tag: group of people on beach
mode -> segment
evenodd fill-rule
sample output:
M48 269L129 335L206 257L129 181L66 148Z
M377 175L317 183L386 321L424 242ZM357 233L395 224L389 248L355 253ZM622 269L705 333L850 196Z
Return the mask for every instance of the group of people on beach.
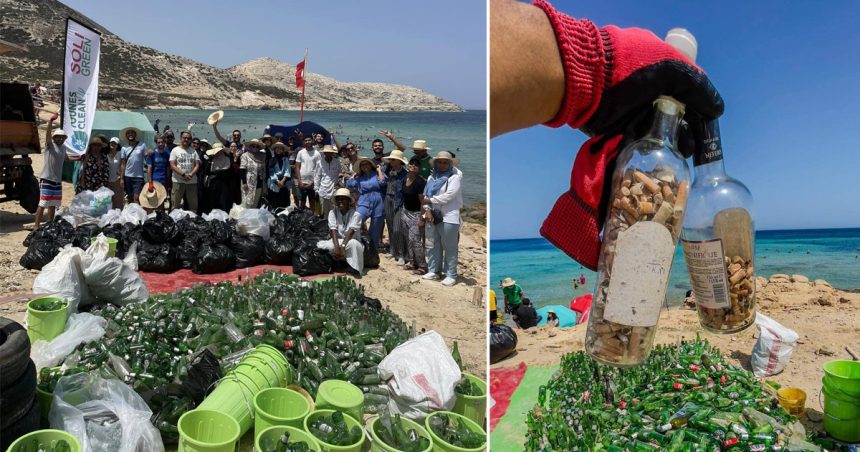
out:
M212 124L217 142L212 144L188 131L181 131L178 144L174 132L168 126L157 134L152 148L141 141L143 133L133 126L121 130L118 137L93 136L80 162L75 193L107 187L114 192L113 208L122 208L125 202L139 204L148 211L184 209L200 215L219 209L228 213L235 204L247 209L263 207L275 210L291 207L307 208L328 221L332 238L317 245L329 251L336 260L345 261L351 274L363 274L363 233L372 245L409 271L448 286L456 285L463 173L457 168L459 161L451 151L441 151L431 158L426 140L414 140L410 159L404 155L406 148L390 131L380 131L396 148L390 152L385 152L385 142L377 137L372 143L373 156L361 156L355 143L349 141L342 145L330 129L328 143L322 132L305 135L300 131L285 138L281 132L244 141L240 130L235 130L227 137L220 135L217 116ZM68 154L65 131L53 130L53 118L46 133L45 169L41 176L41 196L35 227L39 226L45 208L49 222L61 200L62 163Z

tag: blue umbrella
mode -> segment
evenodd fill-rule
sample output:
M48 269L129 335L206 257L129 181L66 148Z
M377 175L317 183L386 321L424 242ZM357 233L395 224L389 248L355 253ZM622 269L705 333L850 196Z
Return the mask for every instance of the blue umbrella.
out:
M316 123L309 121L305 121L295 125L268 125L265 129L264 133L267 133L273 136L279 132L283 134L283 142L286 143L289 137L295 137L298 144L298 138L296 133L296 129L300 130L304 136L311 136L316 133L321 133L323 136L323 143L330 143L330 139L329 132L322 126Z
M538 326L545 325L549 310L554 311L559 320L559 327L571 327L576 325L577 313L567 307L560 305L548 305L540 308L536 310L541 319L538 323Z

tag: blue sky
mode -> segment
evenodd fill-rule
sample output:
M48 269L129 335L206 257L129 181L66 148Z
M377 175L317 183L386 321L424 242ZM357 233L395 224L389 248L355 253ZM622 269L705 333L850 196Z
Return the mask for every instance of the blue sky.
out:
M94 20L125 40L222 68L231 66L266 55L294 65L302 59L305 47L309 48L308 70L344 81L367 81L397 83L415 86L471 109L486 109L486 4L482 1L441 0L432 2L376 1L303 1L250 0L240 1L212 0L208 1L164 0L133 1L99 0L61 0L66 4Z
M686 27L697 37L699 45L698 63L706 70L727 104L720 124L727 172L747 184L755 199L754 214L757 229L780 229L860 227L860 54L856 47L860 40L860 1L825 1L757 2L737 1L709 2L608 0L598 1L555 2L555 6L576 17L588 18L600 26L610 24L648 28L661 37L674 26ZM539 237L539 227L560 193L567 189L570 171L576 151L585 140L584 134L570 128L552 129L540 126L494 138L490 144L490 233L492 239Z

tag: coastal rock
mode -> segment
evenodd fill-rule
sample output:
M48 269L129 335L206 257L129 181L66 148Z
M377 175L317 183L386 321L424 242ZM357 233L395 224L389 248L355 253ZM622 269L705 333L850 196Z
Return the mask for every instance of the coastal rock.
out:
M830 306L834 305L837 300L832 293L821 292L810 300L812 303L816 303L823 306Z
M830 347L826 346L822 346L817 350L815 352L816 355L825 356L831 356L835 355L835 353Z
M848 298L844 297L839 297L839 303L848 303L851 301Z
M772 283L787 283L791 282L791 278L788 275L784 274L775 274L770 277L769 282Z
M832 286L826 281L822 279L816 279L814 282L814 287L823 287L832 288Z
M756 284L758 289L762 289L766 287L768 284L768 279L761 276L757 276L756 279Z
M809 283L809 278L803 275L800 275L796 274L791 276L791 281L797 283Z

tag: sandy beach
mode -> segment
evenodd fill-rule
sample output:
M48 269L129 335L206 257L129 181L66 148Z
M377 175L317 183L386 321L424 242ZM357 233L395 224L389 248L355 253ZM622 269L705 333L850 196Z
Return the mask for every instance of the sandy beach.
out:
M844 346L849 346L855 351L860 350L860 294L833 289L824 280L809 281L803 276L774 275L768 279L758 277L758 310L797 332L800 337L789 363L782 373L766 378L785 386L798 387L807 393L807 415L801 419L806 426L821 430L821 410L818 397L823 375L821 364L834 359L851 359ZM731 363L750 370L750 355L758 337L758 329L754 326L734 335L721 335L705 332L701 327L695 310L682 306L662 311L654 343L674 343L682 339L694 338L697 333L719 348ZM518 342L516 354L490 367L495 368L516 365L520 362L542 366L558 364L561 355L584 349L585 325L572 328L557 329L542 327L525 331L517 330Z
M393 260L383 257L379 268L370 270L358 283L364 285L367 296L377 298L408 323L415 321L417 329L435 330L446 339L450 347L457 340L464 365L471 373L486 376L486 314L482 287L486 287L486 226L466 222L461 229L459 264L460 279L456 286L446 287L437 282L426 281L396 265ZM25 313L25 303L30 299L33 280L39 272L22 268L18 262L25 249L22 243L28 232L23 226L33 223L33 217L15 202L0 203L0 316L22 321ZM71 184L63 182L63 207L71 203L74 192ZM32 155L33 167L37 177L42 167L42 155ZM480 298L474 293L480 290ZM45 136L42 129L40 139Z

